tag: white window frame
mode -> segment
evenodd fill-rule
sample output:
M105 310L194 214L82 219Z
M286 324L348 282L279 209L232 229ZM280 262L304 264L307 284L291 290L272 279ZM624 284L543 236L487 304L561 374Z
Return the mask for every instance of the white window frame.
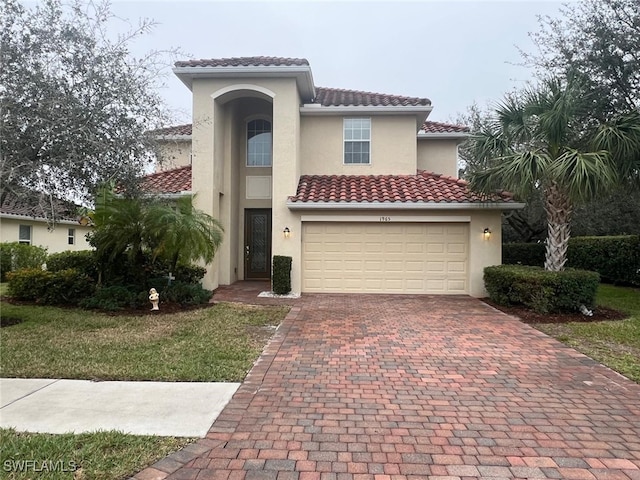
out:
M371 136L372 138L371 118L361 117L350 117L343 119L343 165L371 165ZM347 162L346 155L347 154L346 149L347 142L354 143L366 143L368 146L368 162ZM365 120L368 124L368 138L352 139L354 138L347 138L348 124L356 120L361 122ZM360 128L361 133L364 129ZM352 131L354 129L350 127Z
M76 228L69 228L68 231L68 245L75 245Z
M18 238L18 242L21 244L26 244L31 245L33 240L33 229L31 225L26 225L21 224L19 225ZM23 238L22 235L23 232L23 228L28 229L28 234L29 234L28 238Z
M246 119L245 126L246 157L245 162L246 167L251 168L271 168L273 163L273 121L269 118L265 116L261 115L260 116L250 117ZM268 122L270 125L271 142L270 163L266 165L253 165L249 163L249 125L252 121L262 120Z

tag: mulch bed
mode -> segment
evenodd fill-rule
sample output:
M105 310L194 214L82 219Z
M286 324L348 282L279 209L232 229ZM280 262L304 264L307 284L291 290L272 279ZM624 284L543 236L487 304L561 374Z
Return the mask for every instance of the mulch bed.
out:
M499 305L486 298L481 300L493 307L510 315L517 317L524 322L529 324L544 323L550 323L589 322L596 322L618 320L626 319L628 315L616 310L603 307L597 307L593 309L593 316L589 317L584 315L579 312L557 313L541 314L528 309L522 306L505 306Z

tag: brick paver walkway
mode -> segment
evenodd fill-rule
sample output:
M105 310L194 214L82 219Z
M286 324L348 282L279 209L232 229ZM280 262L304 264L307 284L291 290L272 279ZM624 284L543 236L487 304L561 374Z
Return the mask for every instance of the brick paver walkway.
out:
M640 386L513 318L469 297L321 295L305 295L295 306L240 389L211 428L207 438L139 473L136 478L198 479L295 480L508 479L640 479Z

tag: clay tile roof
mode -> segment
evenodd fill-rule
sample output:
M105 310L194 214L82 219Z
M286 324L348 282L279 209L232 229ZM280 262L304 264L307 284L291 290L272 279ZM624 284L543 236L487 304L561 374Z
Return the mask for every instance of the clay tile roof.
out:
M153 131L154 134L161 136L190 136L192 133L192 124L182 124L184 125L179 125L158 129Z
M315 103L319 103L323 106L420 106L427 106L431 105L431 101L427 98L410 97L352 90L341 89L320 87L316 87L316 96Z
M204 59L181 61L175 62L175 67L227 67L250 66L308 66L309 64L307 60L303 58L290 58L278 57L256 56L254 57L238 57L214 59Z
M477 203L490 201L499 202L511 201L511 197L507 194L495 195L489 199L469 190L467 181L428 172L420 171L415 175L305 175L300 177L296 196L289 197L290 202L352 202L356 203L377 202L394 202L415 203L419 202L438 203Z
M32 193L19 196L9 192L0 206L0 213L4 215L10 215L30 217L37 219L43 219L47 218L42 208L50 210L51 206L46 198L42 203L40 200L40 195L37 191ZM75 213L78 207L71 202L59 200L54 201L57 220L64 220L77 221L77 216Z
M141 186L142 190L152 193L171 194L185 192L190 192L192 187L191 180L191 165L148 175L143 178Z
M427 133L449 133L468 132L470 131L469 127L462 125L457 125L431 121L427 121L422 125L421 130Z

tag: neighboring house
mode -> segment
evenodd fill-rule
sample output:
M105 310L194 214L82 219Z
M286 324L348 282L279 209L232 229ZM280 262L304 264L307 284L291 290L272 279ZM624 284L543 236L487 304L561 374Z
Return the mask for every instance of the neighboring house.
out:
M47 219L42 209L35 199L19 198L9 193L0 207L0 242L16 242L44 247L50 254L70 250L86 250L92 248L86 240L85 236L90 231L90 227L81 225L73 214L73 208L68 208L61 204L63 213L57 218L54 227Z
M225 239L205 277L205 287L212 288L242 279L270 279L273 254L292 257L292 286L294 292L419 293L484 295L483 267L501 263L501 211L523 207L504 193L486 199L469 191L466 182L457 179L457 145L469 134L466 127L425 121L432 109L430 99L316 87L306 59L251 57L176 62L174 72L193 93L193 124L162 130L175 169L157 173L147 178L155 191L173 194L197 193L196 206L220 220L225 227Z

